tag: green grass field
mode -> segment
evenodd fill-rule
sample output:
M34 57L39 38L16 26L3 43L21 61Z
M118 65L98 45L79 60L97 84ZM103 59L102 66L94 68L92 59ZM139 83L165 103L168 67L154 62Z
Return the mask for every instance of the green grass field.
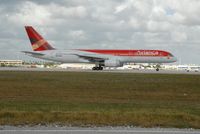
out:
M63 72L16 72L0 71L0 125L21 125L50 124L55 123L65 125L89 126L93 125L98 126L108 125L117 126L125 126L129 125L145 127L159 127L200 128L200 75L156 74L111 73Z

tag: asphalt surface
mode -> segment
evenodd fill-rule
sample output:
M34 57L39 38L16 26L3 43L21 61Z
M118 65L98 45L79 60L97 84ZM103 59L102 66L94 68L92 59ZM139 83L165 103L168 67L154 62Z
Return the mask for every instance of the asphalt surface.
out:
M5 126L1 126L0 129L0 134L58 134L56 133L63 134L117 134L115 133L120 134L200 134L200 130L186 129L172 129L152 128L141 128L123 127L96 127L90 128L72 127L66 127L44 126L26 127L17 127Z
M50 71L66 72L99 72L99 73L103 72L110 73L108 72L117 73L139 73L156 74L191 74L200 75L200 72L196 72L192 71L188 72L184 70L162 70L158 71L152 70L129 70L131 69L127 70L119 70L115 69L109 70L103 70L99 71L95 70L96 71L92 70L76 69L69 69L53 68L32 68L16 67L0 67L0 71L48 71L52 72Z

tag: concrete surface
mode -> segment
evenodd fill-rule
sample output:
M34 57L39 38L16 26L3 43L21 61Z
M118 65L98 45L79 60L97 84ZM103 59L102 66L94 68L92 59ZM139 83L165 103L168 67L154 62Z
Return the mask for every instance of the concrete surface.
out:
M169 129L155 128L143 128L125 127L93 127L89 128L81 127L67 127L47 126L43 126L25 127L27 126L19 127L5 126L1 126L0 129L0 134L57 134L55 133L64 134L117 134L115 133L120 134L200 134L200 130L186 129L177 129L171 128L173 129L167 128Z
M188 72L184 70L183 71L173 70L162 70L158 71L152 70L115 70L117 69L109 70L98 71L90 70L74 69L68 69L52 68L31 68L15 67L0 67L0 71L53 71L64 72L62 71L67 72L99 72L99 73L103 72L110 73L108 72L119 73L139 73L156 74L193 74L200 75L200 72L196 72L192 71Z

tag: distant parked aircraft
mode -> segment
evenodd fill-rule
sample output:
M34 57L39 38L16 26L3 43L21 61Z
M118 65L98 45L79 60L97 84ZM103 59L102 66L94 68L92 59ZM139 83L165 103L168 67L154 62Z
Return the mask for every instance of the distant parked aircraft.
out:
M103 49L105 50L99 49L78 49L62 50L58 50L53 47L31 26L25 26L25 28L31 43L33 51L23 51L24 53L29 55L30 56L42 59L50 60L65 63L91 63L96 65L93 68L93 70L103 70L103 67L120 67L124 65L122 64L129 63L167 63L176 62L177 58L175 57L169 52L161 50L111 50ZM160 68L155 69L158 71L159 69Z

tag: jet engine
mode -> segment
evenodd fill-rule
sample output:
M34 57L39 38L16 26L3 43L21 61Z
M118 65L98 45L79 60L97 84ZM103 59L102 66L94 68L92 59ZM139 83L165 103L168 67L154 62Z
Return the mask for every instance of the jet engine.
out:
M104 66L107 67L119 67L123 66L123 62L122 64L119 60L105 60L104 62Z

